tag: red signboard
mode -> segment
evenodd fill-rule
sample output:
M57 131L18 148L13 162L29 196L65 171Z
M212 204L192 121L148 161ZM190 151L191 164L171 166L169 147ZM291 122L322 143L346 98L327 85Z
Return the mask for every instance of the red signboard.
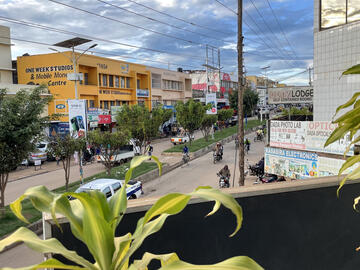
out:
M225 73L223 75L223 81L231 81L231 78L229 74Z
M101 124L111 124L112 122L111 115L99 115L98 118L98 123Z

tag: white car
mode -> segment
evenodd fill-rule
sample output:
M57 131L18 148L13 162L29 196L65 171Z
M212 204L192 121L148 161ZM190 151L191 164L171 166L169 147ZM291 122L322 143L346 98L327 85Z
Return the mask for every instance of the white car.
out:
M108 201L109 201L114 194L122 187L125 181L123 180L122 180L102 178L87 183L79 187L75 192L76 193L87 192L87 191L96 190L100 191L105 194L106 197ZM142 187L142 183L139 181L129 181L129 182L126 187L126 192L128 200L129 199L134 199L138 198L143 194Z
M187 133L183 135L178 135L174 137L171 138L171 143L175 144L174 145L178 144L182 144L188 142L190 142L190 138L192 140L194 140L194 135L191 136Z
M125 163L126 162L130 160L135 156L140 154L140 149L135 143L133 140L130 140L129 144L121 147L116 151L114 155L110 158L112 163L119 164ZM103 162L104 158L102 154L98 154L96 158L97 162ZM102 150L105 151L107 150Z

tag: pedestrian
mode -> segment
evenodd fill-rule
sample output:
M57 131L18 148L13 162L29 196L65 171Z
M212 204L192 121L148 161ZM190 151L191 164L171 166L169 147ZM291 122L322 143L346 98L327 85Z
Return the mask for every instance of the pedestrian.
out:
M151 158L153 150L153 146L152 146L150 141L149 140L147 148L148 155L150 158L151 161Z
M55 157L57 164L57 166L59 166L60 158L61 157L57 156Z

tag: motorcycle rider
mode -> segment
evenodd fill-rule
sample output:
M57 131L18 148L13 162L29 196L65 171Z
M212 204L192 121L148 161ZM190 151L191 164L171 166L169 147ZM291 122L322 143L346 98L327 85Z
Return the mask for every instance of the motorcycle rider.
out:
M219 142L217 142L215 148L215 152L218 157L219 155L221 160L222 159L223 153L223 147L221 143Z
M256 132L257 138L258 140L262 140L263 136L263 130L259 128Z
M231 176L230 171L228 167L228 165L226 165L219 171L219 175L223 177L224 177L226 185L229 186L229 182L230 176Z

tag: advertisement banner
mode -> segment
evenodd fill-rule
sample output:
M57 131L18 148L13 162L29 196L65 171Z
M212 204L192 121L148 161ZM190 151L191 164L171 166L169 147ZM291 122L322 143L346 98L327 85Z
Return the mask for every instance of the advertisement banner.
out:
M304 103L313 103L313 87L307 86L292 86L294 87L268 88L268 104L283 104Z
M305 142L306 130L307 126L306 122L300 121L270 121L270 146L277 147L293 149L306 150Z
M141 89L136 89L136 96L139 97L149 97L149 90Z
M112 123L112 119L111 115L99 115L98 118L99 118L98 123L101 124L110 124Z
M319 157L319 177L332 176L337 176L340 169L345 162L345 161L346 160L323 157ZM353 166L347 169L342 173L344 174L348 174L352 172L353 170L357 168L357 165L353 165Z
M207 94L206 95L206 104L211 104L212 106L212 108L206 111L208 112L205 113L210 114L217 114L217 106L216 93L209 93Z
M86 136L87 128L86 106L86 100L68 100L69 118L69 122L70 134L74 134L72 135L76 137L81 137Z
M274 174L295 179L305 179L319 176L318 175L318 155L314 153L290 150L267 147L265 149L265 172L267 173Z
M325 141L329 138L331 134L336 128L338 124L333 124L330 122L326 122L316 121L314 122L307 122L307 131L305 140L306 150L313 151L329 153L342 155L350 143L350 136L348 135L326 147L324 147ZM352 156L354 153L352 146L350 150L347 154Z

